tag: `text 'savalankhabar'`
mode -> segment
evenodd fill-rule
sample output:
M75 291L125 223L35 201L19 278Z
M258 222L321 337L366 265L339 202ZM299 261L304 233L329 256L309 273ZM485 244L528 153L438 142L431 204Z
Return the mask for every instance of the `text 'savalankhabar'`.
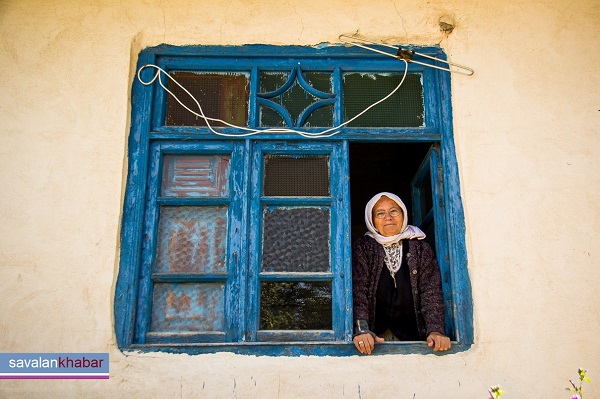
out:
M0 353L0 379L109 379L109 357L108 353Z

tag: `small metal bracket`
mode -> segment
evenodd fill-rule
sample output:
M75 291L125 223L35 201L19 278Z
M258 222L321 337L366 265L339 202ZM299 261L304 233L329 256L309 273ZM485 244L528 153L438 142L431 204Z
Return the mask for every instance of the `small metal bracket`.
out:
M365 39L350 35L343 34L338 37L344 43L359 47L378 53L398 59L428 67L462 75L469 76L473 75L474 70L466 66L458 64L408 49L384 43L381 43ZM429 63L414 60L415 55L424 58L447 65L447 67L445 67ZM381 46L394 49L394 53L381 50L361 43L364 43Z

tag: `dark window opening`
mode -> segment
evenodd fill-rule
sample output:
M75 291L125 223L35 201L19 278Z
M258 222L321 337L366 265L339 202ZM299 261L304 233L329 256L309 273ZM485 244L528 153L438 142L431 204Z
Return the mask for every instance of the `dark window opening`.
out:
M412 216L413 208L411 193L411 182L414 176L431 146L431 143L350 143L350 176L351 184L350 188L351 206L351 237L353 241L363 235L367 231L364 219L364 210L367 203L375 194L385 191L398 195L404 202L408 210L408 223L413 224ZM433 243L433 231L429 231L427 242Z

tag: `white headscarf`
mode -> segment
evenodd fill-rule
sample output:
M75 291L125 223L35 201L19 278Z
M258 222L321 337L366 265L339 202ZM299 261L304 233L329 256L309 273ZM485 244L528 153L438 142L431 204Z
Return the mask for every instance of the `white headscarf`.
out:
M417 227L407 224L407 210L405 205L399 197L394 194L387 192L382 192L375 195L367 204L365 208L365 221L368 231L366 235L373 237L377 242L384 246L388 246L398 242L404 239L417 239L421 240L426 237L425 233ZM372 210L375 204L382 196L386 196L398 204L401 208L403 212L403 224L400 233L392 236L384 236L379 233L372 222Z

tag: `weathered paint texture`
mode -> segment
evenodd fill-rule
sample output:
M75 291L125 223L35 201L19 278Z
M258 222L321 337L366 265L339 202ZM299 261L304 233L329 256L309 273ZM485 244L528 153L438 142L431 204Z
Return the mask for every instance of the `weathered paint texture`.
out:
M281 398L484 398L491 384L499 384L507 391L506 398L567 397L566 387L581 365L590 371L586 397L600 396L600 315L596 300L600 278L600 50L600 2L591 0L493 1L431 0L316 1L286 2L247 0L191 2L185 1L27 1L5 0L0 3L0 284L0 352L110 352L110 379L94 381L0 380L0 397ZM392 355L365 357L253 357L225 353L195 356L159 353L121 353L116 346L112 312L117 271L130 117L130 93L139 51L154 45L238 45L242 44L309 45L338 41L339 34L357 32L372 39L420 45L440 45L452 60L475 69L473 77L452 76L453 123L467 233L467 246L474 307L475 343L468 351L447 355Z

